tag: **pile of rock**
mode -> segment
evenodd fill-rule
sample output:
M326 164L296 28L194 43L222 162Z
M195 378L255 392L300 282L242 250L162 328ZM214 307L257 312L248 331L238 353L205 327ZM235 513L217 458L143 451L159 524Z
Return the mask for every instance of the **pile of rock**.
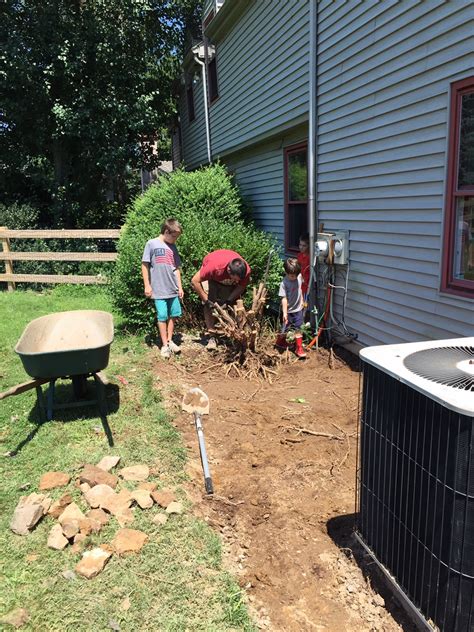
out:
M27 535L44 516L48 515L57 521L50 530L47 542L48 547L57 550L62 550L71 545L72 551L79 553L86 544L88 536L99 532L112 516L116 519L120 527L111 543L85 551L75 569L78 574L91 579L100 572L114 553L119 555L139 551L148 539L148 535L143 532L125 527L134 521L133 509L135 505L144 510L152 507L155 503L167 512L157 514L152 521L158 526L166 522L169 514L182 514L182 506L176 499L174 491L169 489L157 490L157 483L147 481L150 474L148 466L141 464L123 468L116 475L110 472L120 461L119 456L106 456L97 465L85 464L76 482L89 509L85 512L73 501L71 493L65 493L57 500L53 502L47 495L34 493L21 497L13 516L10 526L11 530L20 535ZM47 472L40 478L39 491L45 491L68 485L72 478L65 472ZM124 487L117 491L121 479L138 484L132 491Z

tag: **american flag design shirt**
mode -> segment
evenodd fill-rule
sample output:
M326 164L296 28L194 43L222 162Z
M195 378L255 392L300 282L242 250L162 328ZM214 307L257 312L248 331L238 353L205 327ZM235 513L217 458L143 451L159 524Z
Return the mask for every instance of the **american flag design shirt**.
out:
M175 244L169 244L158 238L155 238L148 241L144 250L142 262L150 264L150 282L152 289L152 299L158 299L173 298L178 296L178 286L176 274L176 270L181 267L181 260Z

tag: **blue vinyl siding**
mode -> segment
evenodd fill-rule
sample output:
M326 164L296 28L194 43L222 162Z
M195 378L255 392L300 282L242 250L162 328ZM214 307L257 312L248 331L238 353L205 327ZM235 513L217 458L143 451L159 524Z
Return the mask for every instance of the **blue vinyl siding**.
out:
M319 4L318 114L319 118L317 183L320 219L326 227L350 230L350 258L349 287L345 315L347 326L358 334L363 345L471 335L474 327L474 306L472 301L440 295L440 267L446 178L449 83L474 73L474 4L463 2L433 2L356 2ZM340 314L341 296L335 299Z
M300 0L290 0L286 2L269 2L265 0L252 3L242 18L221 42L217 42L217 63L219 82L219 98L211 107L213 150L214 155L223 155L238 145L255 142L255 136L270 133L280 125L292 126L297 118L307 115L308 52L309 48L308 27L308 3Z
M439 292L446 181L450 82L474 75L474 1L318 0L318 76L317 199L319 219L327 229L350 230L350 266L337 268L336 286L342 284L349 271L349 286L344 321L364 345L472 335L474 328L474 301ZM305 0L253 0L216 43L219 97L210 109L213 157L220 157L234 173L243 196L251 206L257 224L284 242L283 148L307 138L308 99L309 3ZM198 85L195 91L196 121L183 131L184 160L191 169L206 160L204 114ZM341 316L342 292L335 293L335 315Z

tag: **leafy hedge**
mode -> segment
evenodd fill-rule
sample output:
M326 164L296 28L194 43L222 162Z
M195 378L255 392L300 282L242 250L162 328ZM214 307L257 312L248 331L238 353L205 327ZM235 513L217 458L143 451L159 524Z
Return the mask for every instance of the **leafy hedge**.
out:
M132 328L145 328L153 324L155 317L152 302L144 297L141 269L141 259L145 244L149 239L159 235L162 222L169 217L175 217L183 226L183 233L176 244L182 260L182 270L185 316L195 314L200 308L200 302L190 285L190 280L199 267L204 256L214 250L224 248L237 251L252 267L252 277L250 287L257 284L263 276L270 248L278 249L272 237L256 228L252 223L244 220L241 200L239 193L230 176L222 165L217 164L193 172L177 171L162 179L137 199L128 214L118 246L119 255L111 285L112 296L127 325ZM271 261L268 283L270 291L275 290L282 274L282 266L277 252Z

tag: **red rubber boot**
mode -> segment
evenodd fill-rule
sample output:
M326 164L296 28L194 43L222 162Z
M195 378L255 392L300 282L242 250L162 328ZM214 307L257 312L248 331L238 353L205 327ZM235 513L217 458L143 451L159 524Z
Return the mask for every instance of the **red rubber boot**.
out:
M302 334L296 334L295 337L295 355L300 359L305 359L307 354L304 352L303 347L303 341Z

